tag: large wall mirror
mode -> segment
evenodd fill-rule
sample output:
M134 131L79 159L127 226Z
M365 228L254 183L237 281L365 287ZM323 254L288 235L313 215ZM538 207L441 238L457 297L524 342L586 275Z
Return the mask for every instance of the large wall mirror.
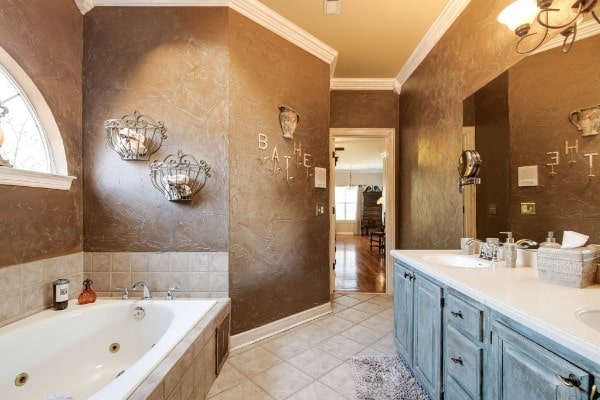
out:
M464 192L474 203L475 222L465 225L465 232L482 239L499 236L500 231L512 231L517 239L526 238L543 242L548 231L553 231L560 242L564 229L584 233L590 237L588 243L600 243L600 135L584 136L568 118L572 112L600 104L600 75L599 62L600 34L576 42L572 50L567 55L559 48L528 56L468 98L464 100L464 132L471 132L474 147L481 155L483 163L480 175L482 182L474 188L475 193ZM537 166L538 185L532 185L532 177L521 182L532 186L519 186L519 167ZM521 169L522 179L536 168ZM465 198L465 205L469 204L469 199ZM593 164L590 173L590 158Z

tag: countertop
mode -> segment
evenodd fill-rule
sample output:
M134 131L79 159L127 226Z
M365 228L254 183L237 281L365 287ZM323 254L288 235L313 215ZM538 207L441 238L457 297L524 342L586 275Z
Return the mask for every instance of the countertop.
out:
M600 364L600 333L577 319L577 312L584 309L600 309L600 285L596 284L585 288L572 288L538 281L538 269L529 267L506 268L503 261L487 268L470 268L450 267L426 261L421 258L428 254L460 254L460 250L391 250L392 257L410 264L416 269L450 287L454 288L477 301L501 313L557 342L567 346L573 351L596 364Z

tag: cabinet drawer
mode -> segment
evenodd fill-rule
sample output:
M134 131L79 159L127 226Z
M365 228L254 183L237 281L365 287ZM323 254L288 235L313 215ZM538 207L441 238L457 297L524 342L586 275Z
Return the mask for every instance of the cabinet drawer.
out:
M448 324L454 327L466 335L474 340L481 342L483 333L483 311L476 306L458 297L452 293L449 293L447 300L447 308L446 312Z
M444 394L444 400L473 400L456 381L456 380L451 377L449 377L446 381L445 389Z
M447 331L447 338L445 362L446 371L446 375L453 377L468 394L473 399L481 399L482 371L482 356L483 350L481 346L474 343L457 330L450 326Z

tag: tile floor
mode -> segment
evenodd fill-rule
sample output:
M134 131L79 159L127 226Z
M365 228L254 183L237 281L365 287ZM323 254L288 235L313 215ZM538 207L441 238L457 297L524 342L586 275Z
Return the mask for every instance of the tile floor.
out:
M337 293L333 302L333 313L231 353L208 395L209 400L341 400L356 399L348 358L355 355L373 355L392 354L396 351L393 342L393 298L384 294Z

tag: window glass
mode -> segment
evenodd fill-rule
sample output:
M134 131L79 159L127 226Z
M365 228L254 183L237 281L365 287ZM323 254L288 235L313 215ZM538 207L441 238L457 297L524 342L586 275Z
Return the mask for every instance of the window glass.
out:
M356 220L357 194L358 186L336 186L335 190L336 218L337 221L351 221Z
M4 141L0 149L0 156L11 163L14 168L41 172L54 173L55 170L48 141L34 109L22 90L16 82L2 66L0 66L0 103L7 111L0 121L0 128L3 133Z

